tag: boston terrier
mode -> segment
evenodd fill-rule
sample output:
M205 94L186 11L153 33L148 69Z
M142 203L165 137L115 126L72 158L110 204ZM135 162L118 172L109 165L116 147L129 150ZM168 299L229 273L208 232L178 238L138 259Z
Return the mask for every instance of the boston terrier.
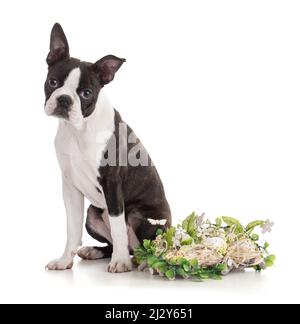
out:
M55 140L55 147L58 160L62 173L62 189L67 218L67 241L63 255L58 259L52 261L45 267L50 270L63 270L72 268L74 256L78 254L81 258L91 260L103 258L111 258L108 268L108 272L126 272L132 269L131 255L134 249L145 239L153 239L158 228L164 230L171 225L171 213L159 175L148 153L134 132L122 119L118 111L114 109L104 94L102 88L113 80L116 73L126 60L109 54L93 64L70 57L68 42L61 26L56 23L52 28L50 40L50 51L47 57L48 73L44 87L46 99L44 108L47 115L57 117L59 122L58 129ZM98 247L84 247L80 249L83 229L84 213L84 197L92 204L87 208L86 228L88 233L103 245Z

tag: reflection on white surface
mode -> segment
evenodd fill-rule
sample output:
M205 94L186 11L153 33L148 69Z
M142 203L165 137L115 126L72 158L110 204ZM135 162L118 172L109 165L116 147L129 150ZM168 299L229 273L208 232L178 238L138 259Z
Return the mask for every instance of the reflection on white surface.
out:
M208 286L213 289L215 288L219 290L226 290L230 289L237 292L245 289L249 292L254 291L259 286L263 285L266 280L265 274L260 274L253 271L249 271L240 273L233 273L223 278L222 282L218 280L216 281L212 280L201 282L188 280L178 279L175 281L170 281L157 275L151 275L148 271L140 272L135 270L131 272L120 274L113 274L106 272L106 266L108 262L104 260L100 260L96 261L79 261L76 266L91 284L104 287L130 287L138 289L151 288L162 288L169 289L170 287L199 289L203 285ZM70 273L70 277L74 275Z
M1 288L0 295L0 303L116 303L243 303L293 303L299 300L297 293L298 282L291 276L283 276L286 270L279 264L274 268L261 273L250 271L230 274L219 281L208 280L203 282L197 282L179 279L172 281L157 276L153 276L148 272L141 272L135 271L119 274L113 274L105 271L109 260L83 261L76 258L73 269L65 271L45 271L39 259L30 262L25 255L13 265L1 267L0 284ZM23 263L31 266L22 267Z
M133 271L128 273L118 274L113 274L106 272L107 260L89 261L84 261L80 260L74 266L73 270L62 272L52 272L46 271L44 279L50 282L54 287L58 287L66 293L70 286L87 292L87 294L74 296L70 297L73 301L90 302L115 303L214 303L212 302L220 303L229 301L237 303L242 302L262 302L267 301L268 296L272 289L272 283L270 284L270 280L273 274L273 270L260 274L252 271L231 274L219 281L210 280L202 282L197 282L179 279L174 281L170 281L158 276L153 276L148 272L143 272Z

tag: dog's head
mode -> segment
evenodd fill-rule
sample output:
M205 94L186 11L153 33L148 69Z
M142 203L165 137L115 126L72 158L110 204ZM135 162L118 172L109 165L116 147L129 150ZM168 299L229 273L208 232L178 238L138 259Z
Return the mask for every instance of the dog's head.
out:
M125 60L112 55L108 55L94 63L83 62L77 59L70 57L68 42L61 26L57 23L52 27L50 42L50 51L46 59L48 66L48 73L44 88L46 97L45 106L45 111L47 115L55 116L66 120L75 125L81 125L84 119L91 115L95 108L100 90L107 84L113 80L115 74Z

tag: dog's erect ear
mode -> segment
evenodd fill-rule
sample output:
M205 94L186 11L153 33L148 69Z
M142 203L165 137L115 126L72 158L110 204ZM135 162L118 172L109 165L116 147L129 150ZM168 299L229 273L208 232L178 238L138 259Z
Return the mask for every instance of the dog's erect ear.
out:
M68 44L67 39L62 28L60 24L56 23L53 27L51 32L50 41L50 51L48 55L46 60L48 65L50 66L61 60L69 58L69 48Z
M94 71L99 75L100 81L102 85L108 84L110 82L114 79L115 74L121 66L126 60L122 58L119 58L113 55L107 55L96 62L93 66Z

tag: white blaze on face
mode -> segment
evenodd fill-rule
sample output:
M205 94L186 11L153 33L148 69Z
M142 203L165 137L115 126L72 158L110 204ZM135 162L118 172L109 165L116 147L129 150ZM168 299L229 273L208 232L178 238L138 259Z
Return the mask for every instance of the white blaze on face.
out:
M47 101L45 105L45 113L48 115L52 115L56 107L57 103L57 98L63 95L67 95L70 96L73 102L71 109L69 113L69 117L68 121L76 126L80 126L82 124L83 118L81 110L81 103L78 93L77 95L77 91L79 84L80 80L81 72L79 67L78 67L71 70L62 87L55 90Z

